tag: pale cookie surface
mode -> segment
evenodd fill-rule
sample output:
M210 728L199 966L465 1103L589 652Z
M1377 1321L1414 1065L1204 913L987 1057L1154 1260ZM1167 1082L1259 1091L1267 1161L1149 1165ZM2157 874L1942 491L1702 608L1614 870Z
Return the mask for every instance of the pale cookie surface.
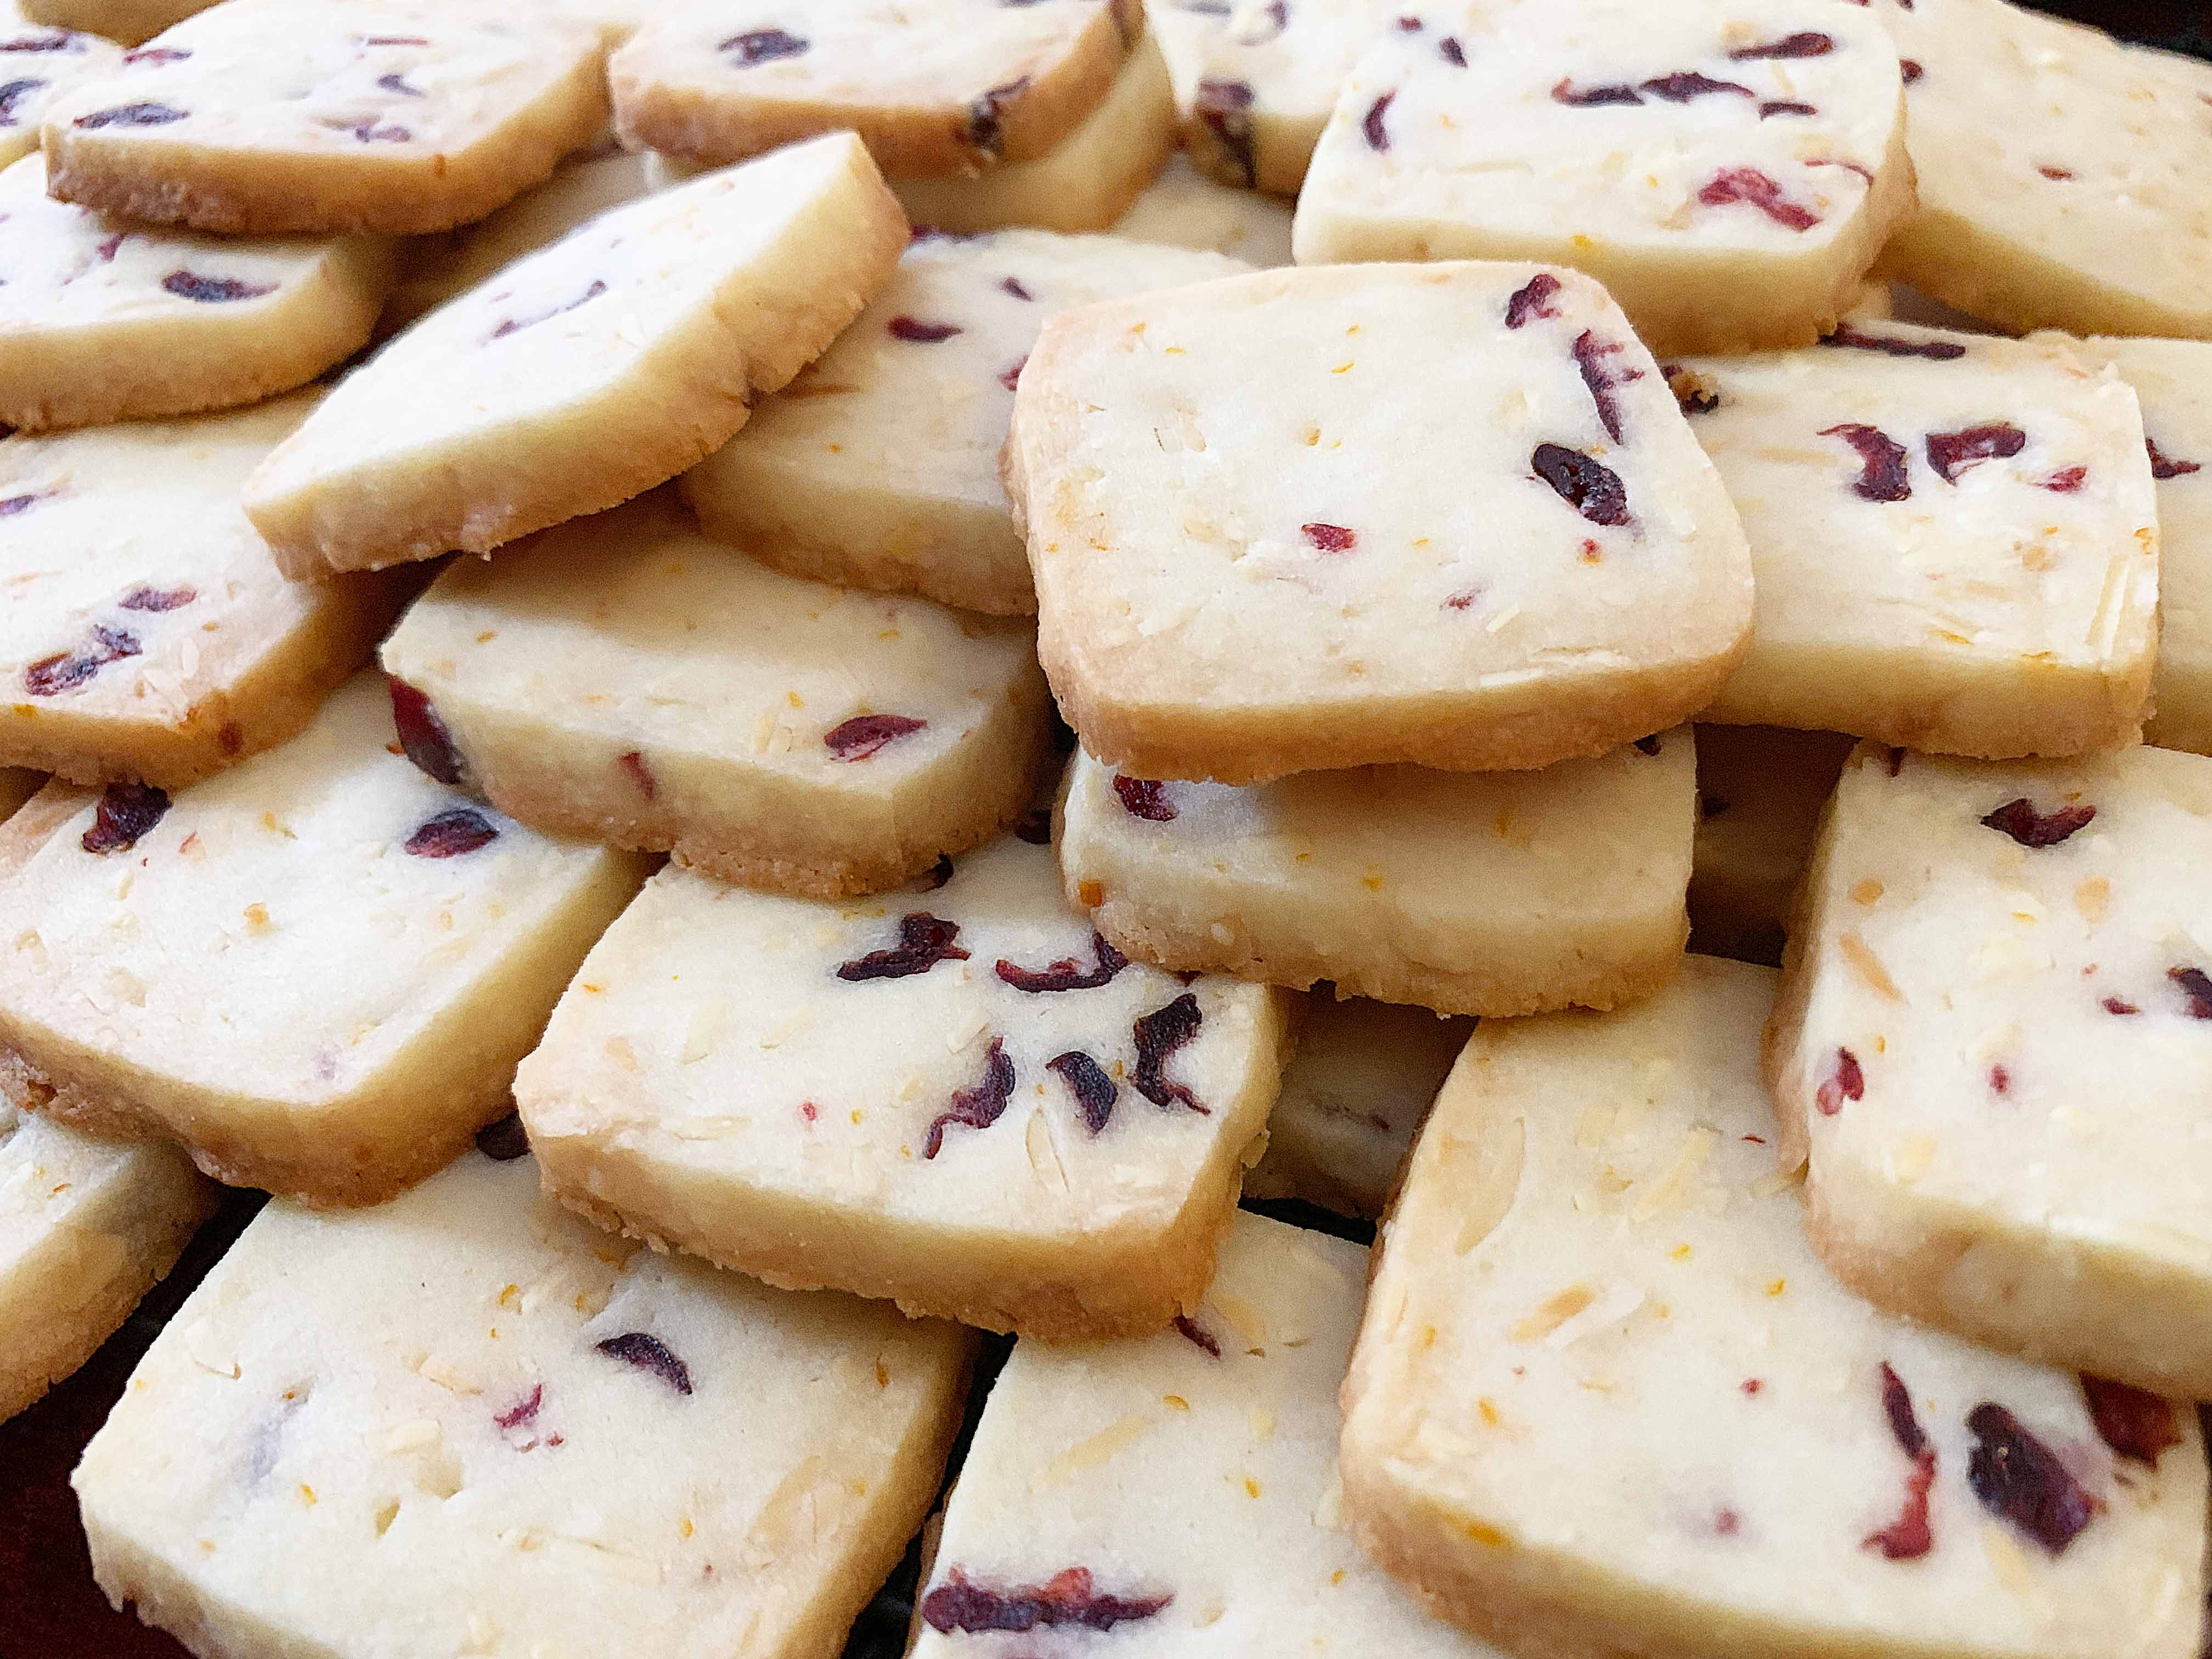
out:
M608 116L601 40L591 27L547 17L517 18L419 0L335 0L302 8L288 0L228 0L164 32L153 44L126 55L117 71L49 103L41 134L57 198L140 219L229 234L436 232L482 216L547 175L562 155L590 142Z
M289 738L307 724L326 694L366 661L402 603L405 587L388 575L334 584L288 580L236 502L242 479L314 407L316 393L306 392L246 410L178 421L132 422L47 436L0 440L0 584L9 596L0 615L0 761L52 770L82 784L125 778L177 788Z
M830 130L855 131L891 177L944 177L1037 159L1066 137L1106 97L1143 25L1139 0L1030 0L1012 7L991 0L748 0L742 6L707 0L658 16L615 55L609 65L617 127L626 143L700 161L727 162Z
M1519 0L1466 6L1445 0L1382 29L1346 82L1299 202L1294 242L1301 263L1467 258L1558 259L1601 279L1654 349L1674 351L1808 343L1844 313L1886 239L1913 205L1896 54L1875 18L1829 0L1703 0L1656 9L1641 0Z
M1936 299L2012 331L2048 326L2088 333L2212 335L2212 217L2206 214L2199 158L2212 138L2212 106L2154 58L2098 33L1994 0L1878 0L1871 12L1889 29L1905 66L1909 145L1918 180L1920 210L1883 253L1883 269Z
M1856 739L1837 733L1702 724L1696 730L1698 816L1687 898L1693 951L1773 966L1778 963L1794 894L1812 854L1820 817Z
M1513 264L1459 264L1271 271L1061 313L1048 323L1019 381L1007 460L1008 492L1025 522L1040 609L1040 654L1065 714L1100 759L1146 775L1255 782L1303 770L1400 762L1460 769L1530 768L1609 750L1686 718L1723 684L1747 638L1751 611L1750 563L1737 517L1650 356L1595 282L1571 271Z
M0 243L0 423L33 431L237 406L296 387L345 357L366 341L392 281L392 244L374 237L227 240L126 222L47 198L44 162L33 154L0 172L0 216L9 233Z
M215 1191L177 1148L156 1144L128 1145L101 1140L0 1101L0 1421L23 1409L76 1370L118 1328L146 1291L172 1267L192 1231L213 1207Z
M559 527L489 562L457 561L416 604L382 649L384 667L430 704L423 709L395 690L434 773L464 775L503 811L540 829L662 852L727 880L827 897L896 887L1014 822L1031 798L1045 745L1047 695L1026 623L963 616L922 599L860 593L786 574L702 537L677 505L652 498Z
M1266 269L1291 264L1291 210L1286 204L1256 191L1227 187L1201 174L1184 155L1174 157L1112 228L1115 235L1129 240L1214 251Z
M1847 763L1802 896L1767 1056L1789 1160L1809 1157L1810 1231L1824 1257L1864 1296L1986 1343L2194 1397L2212 1392L2212 1227L2202 1200L2212 1168L2212 980L2206 976L2212 909L2201 874L2212 847L2212 759L2139 747L2063 763L1976 764L1864 746Z
M1176 147L1174 102L1168 68L1157 41L1147 33L1131 52L1104 100L1065 137L1035 160L989 167L971 178L893 179L892 186L914 223L963 234L1021 225L1073 233L1109 230L1159 173Z
M1213 977L1185 987L1161 969L1126 962L1061 901L1050 850L1008 836L960 860L943 883L844 907L749 892L673 868L662 872L592 953L516 1081L516 1097L555 1192L590 1215L778 1283L848 1289L981 1326L1048 1338L1133 1334L1161 1328L1201 1293L1288 1049L1279 994Z
M1875 1310L1829 1277L1807 1243L1798 1188L1776 1170L1756 1053L1776 979L1769 969L1693 957L1673 987L1632 1010L1487 1024L1477 1029L1417 1143L1388 1233L1346 1386L1341 1472L1354 1529L1372 1554L1473 1627L1536 1659L1603 1653L1674 1659L1850 1655L1858 1659L2186 1659L2196 1653L2203 1604L2207 1470L2193 1410L1992 1353Z
M40 24L87 32L132 47L206 8L213 0L16 0L22 16Z
M575 234L519 261L423 319L349 378L247 483L246 508L289 568L349 570L492 548L535 529L618 504L702 459L744 423L750 403L784 385L850 321L892 269L906 239L905 221L856 139L838 134L711 174L604 213Z
M392 722L381 678L364 674L341 689L301 736L174 798L137 785L113 784L99 795L53 785L0 829L0 905L9 934L0 963L0 1087L9 1098L95 1131L179 1140L211 1174L322 1203L374 1203L437 1167L504 1107L514 1061L528 1048L587 945L635 890L643 869L632 855L550 840L466 803L390 750Z
M794 573L867 588L920 592L948 604L994 614L1033 614L1036 600L1020 532L1009 516L999 470L1014 402L1014 385L1047 318L1069 306L1231 274L1244 267L1212 254L1101 237L1068 237L1042 231L1008 231L971 238L921 236L907 249L895 273L854 325L791 387L759 405L746 429L685 476L682 487L707 530Z
M0 0L0 167L38 149L43 111L52 100L82 82L107 74L120 64L123 51L112 41L93 33L30 22L12 0Z
M980 1659L1025 1651L1079 1651L1054 1630L1105 1631L1079 1649L1184 1659L1301 1653L1389 1656L1410 1659L1504 1659L1493 1650L1431 1617L1358 1552L1343 1528L1336 1475L1337 1389L1358 1324L1367 1254L1346 1242L1241 1212L1229 1231L1209 1297L1180 1328L1121 1344L1054 1347L1023 1340L995 1382L947 1511L934 1565L923 1577L915 1659Z
M1267 1152L1244 1182L1247 1196L1297 1198L1348 1215L1375 1218L1386 1209L1400 1166L1422 1119L1474 1026L1468 1018L1439 1017L1427 1009L1336 996L1327 985L1310 993L1298 1022L1298 1042L1269 1119Z
M202 1652L404 1659L434 1653L712 1659L740 1653L828 1658L927 1508L960 1417L968 1342L963 1334L839 1297L794 1297L608 1239L540 1196L532 1161L469 1152L413 1192L372 1211L321 1216L282 1200L264 1209L155 1340L73 1477L101 1588Z
M2092 355L2053 341L2014 342L1886 324L1843 326L1819 347L1733 359L1692 360L1676 377L1695 431L1741 514L1752 553L1757 592L1751 652L1701 720L1844 732L1928 750L1985 757L2066 755L2132 741L2147 712L2158 641L2159 515L2135 392Z

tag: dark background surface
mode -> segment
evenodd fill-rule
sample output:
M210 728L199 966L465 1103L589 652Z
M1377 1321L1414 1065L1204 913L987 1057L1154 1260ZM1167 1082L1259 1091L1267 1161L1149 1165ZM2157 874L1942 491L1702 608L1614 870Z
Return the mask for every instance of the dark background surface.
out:
M67 1477L81 1449L119 1395L136 1362L159 1329L259 1207L261 1194L239 1194L203 1228L175 1271L84 1369L38 1404L0 1428L0 1659L189 1659L183 1648L128 1615L112 1613L93 1582ZM2195 0L2051 0L2035 8L2155 45L2212 58L2212 7ZM894 1659L902 1649L916 1563L911 1554L854 1631L846 1659ZM1261 1206L1287 1220L1340 1231L1344 1224L1300 1206ZM992 1373L1006 1345L988 1346L981 1371Z

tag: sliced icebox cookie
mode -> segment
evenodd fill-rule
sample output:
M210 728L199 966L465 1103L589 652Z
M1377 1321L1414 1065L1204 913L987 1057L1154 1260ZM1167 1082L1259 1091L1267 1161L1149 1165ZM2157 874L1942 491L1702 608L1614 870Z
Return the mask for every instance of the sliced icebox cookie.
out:
M635 855L549 839L473 805L422 774L398 750L382 678L367 673L341 687L300 736L179 794L121 782L97 793L53 784L0 829L0 1095L91 1132L180 1143L210 1175L320 1204L373 1204L436 1169L506 1108L512 1073L591 942L637 889L644 867Z
M1796 890L1811 857L1820 817L1856 739L1846 735L1761 726L1700 725L1696 729L1698 806L1688 896L1692 951L1775 967L1779 961Z
M1293 241L1301 264L1434 258L1540 259L1569 264L1601 280L1655 351L1724 350L1808 343L1846 311L1882 245L1914 205L1897 53L1875 16L1824 0L1697 0L1655 8L1643 0L1443 0L1382 26L1346 82L1300 197Z
M1852 1654L1856 1659L2188 1659L2197 1652L2204 1584L2206 1464L2195 1412L2135 1388L2001 1356L1875 1309L1829 1274L1808 1243L1797 1183L1776 1170L1756 1052L1777 981L1771 969L1692 957L1674 986L1632 1010L1482 1024L1451 1075L1415 1147L1385 1238L1345 1393L1341 1474L1355 1534L1377 1560L1470 1627L1524 1655L1634 1654L1656 1659Z
M516 1081L516 1097L554 1193L592 1218L784 1285L846 1289L973 1325L1056 1339L1146 1334L1196 1307L1275 1093L1289 1044L1280 994L1218 977L1190 981L1127 961L1062 902L1049 849L1008 836L957 861L939 884L846 906L754 893L672 867L659 874L587 959Z
M1201 173L1183 154L1175 156L1112 227L1115 234L1129 240L1208 250L1238 258L1255 267L1268 268L1291 264L1291 210L1286 203L1257 192L1225 186Z
M1025 621L965 616L921 599L857 592L783 574L704 537L666 493L552 529L490 561L456 561L413 606L382 648L403 740L430 775L476 788L504 812L545 831L662 852L725 880L830 898L896 887L1014 823L1033 796L1047 744L1048 696Z
M2202 1199L2212 1175L2212 902L2202 874L2212 850L2212 759L2141 746L2062 763L1971 763L1866 745L1847 763L1802 892L1767 1054L1787 1164L1807 1160L1812 1240L1838 1274L1868 1298L1991 1346L2192 1398L2212 1394L2212 1224Z
M1328 979L1343 993L1455 1013L1513 1015L1572 1005L1607 1007L1650 994L1673 975L1683 949L1694 822L1695 757L1691 731L1680 727L1599 757L1533 771L1474 774L1397 766L1302 774L1245 788L1141 778L1078 754L1061 807L1060 854L1066 894L1123 952L1179 970L1216 970L1299 988Z
M1750 561L1735 511L1653 361L1597 283L1565 268L1456 263L1271 270L1061 311L1047 323L1018 381L1006 469L1009 495L1024 522L1040 608L1040 654L1064 714L1098 758L1144 776L1259 783L1296 772L1401 762L1461 770L1528 769L1603 752L1686 719L1719 690L1748 639Z
M1701 720L1837 731L1927 750L1983 757L2067 755L2135 741L2148 707L2159 638L2160 520L2136 394L2093 353L2054 339L2020 342L1891 324L1843 325L1814 348L1668 366L1692 426L1739 511L1751 549L1756 588L1752 648Z
M111 1600L204 1653L371 1656L531 1652L615 1659L647 1647L669 1659L721 1659L740 1652L830 1659L930 1504L962 1416L969 1343L965 1333L839 1296L795 1296L607 1238L544 1198L519 1136L486 1136L506 1163L472 1151L411 1192L371 1210L322 1215L282 1200L265 1207L156 1339L73 1475L97 1579Z
M867 589L915 592L969 610L1003 615L1034 613L1036 601L1020 531L1010 518L1000 473L1018 377L1047 319L1063 307L1233 274L1247 267L1214 254L1111 238L1012 229L969 238L919 234L870 305L829 349L779 394L761 403L744 430L685 475L681 486L708 532L793 573Z
M39 149L40 125L46 104L79 83L111 73L122 62L123 50L115 42L94 33L31 22L15 0L0 0L0 167Z

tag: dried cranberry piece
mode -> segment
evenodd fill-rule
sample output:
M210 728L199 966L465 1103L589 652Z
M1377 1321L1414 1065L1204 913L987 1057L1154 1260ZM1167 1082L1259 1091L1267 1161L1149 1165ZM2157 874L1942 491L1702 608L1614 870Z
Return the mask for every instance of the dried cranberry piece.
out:
M447 859L477 851L497 838L500 830L483 812L471 807L457 807L438 813L421 824L404 842L404 850L415 856L430 859Z
M1810 58L1827 55L1834 50L1835 44L1832 37L1824 33L1814 31L1800 31L1766 43L1735 49L1727 53L1732 62Z
M234 278L204 276L180 268L167 272L161 281L161 288L174 296L204 303L225 303L259 298L275 291L275 283L254 283Z
M1010 392L1017 390L1019 379L1028 360L1026 355L1002 371L997 378L1002 387Z
M33 696L49 696L73 689L90 679L109 664L142 654L142 646L137 635L127 629L97 623L92 629L92 644L75 651L58 653L29 664L23 672L26 688Z
M1863 463L1860 477L1851 483L1852 492L1865 500L1876 502L1896 502L1909 499L1911 493L1908 473L1909 458L1905 449L1874 426L1853 422L1820 429L1820 435L1839 436L1855 450Z
M2139 1006L2116 995L2108 995L2101 1000L2100 1006L2107 1013L2118 1017L2129 1017L2140 1015L2141 1010ZM2212 1003L2208 1003L2208 1008L2212 1008Z
M1176 808L1167 797L1164 784L1157 781L1116 775L1113 786L1123 808L1131 816L1151 822L1170 822L1177 817Z
M1992 1091L2000 1096L2008 1095L2012 1083L2011 1074L2008 1067L2002 1064L1996 1064L1990 1068L1989 1079Z
M495 1161L513 1161L526 1154L530 1149L527 1135L518 1113L511 1112L505 1116L479 1129L475 1135L475 1143L480 1152Z
M140 101L94 112L76 118L73 125L80 129L96 130L112 126L143 127L165 125L185 118L187 112L158 102Z
M1559 314L1548 302L1562 288L1559 279L1549 272L1540 272L1510 296L1504 314L1504 325L1510 330L1518 330L1532 319L1554 319Z
M1000 284L1001 289L1018 300L1027 301L1032 301L1034 296L1018 278L1010 276L1002 279Z
M81 835L80 845L86 853L102 854L127 851L155 827L171 806L169 795L159 787L141 783L118 782L106 785L95 807L94 824Z
M1763 100L1759 106L1760 119L1769 118L1779 115L1795 115L1811 116L1818 113L1816 106L1802 101L1784 100Z
M396 734L408 759L431 778L450 786L462 786L468 770L447 730L426 694L397 678L387 679Z
M1000 981L1024 993L1042 994L1099 988L1110 982L1127 964L1127 959L1094 930L1092 941L1095 965L1087 969L1080 969L1073 957L1056 959L1042 970L1028 969L1003 958L997 960L994 970Z
M1251 86L1241 82L1206 79L1198 82L1194 100L1194 113L1225 153L1241 184L1249 188L1256 186L1256 164L1249 112L1255 98Z
M0 41L0 53L40 53L76 50L71 34L68 31L57 30L48 34L26 34Z
M127 233L118 233L106 239L97 246L96 252L102 263L112 263L124 241L127 239Z
M1900 58L1901 80L1905 85L1911 86L1922 79L1924 73L1923 66L1917 61L1908 58Z
M823 741L837 761L851 763L866 760L898 738L925 729L927 720L897 714L866 714L849 718L826 733Z
M419 98L424 94L407 82L404 74L394 72L380 76L376 83L379 88L396 95Z
M1612 392L1618 387L1642 378L1642 371L1632 369L1615 379L1605 360L1625 349L1620 343L1600 342L1594 331L1585 330L1576 338L1571 349L1579 374L1589 391L1604 429L1615 444L1623 441L1620 412Z
M2212 1020L2212 976L2195 966L2183 966L2168 969L2168 979L2181 988L2187 1000L2187 1012L2190 1017L2200 1020Z
M1913 1464L1906 1480L1905 1502L1897 1520L1863 1540L1865 1547L1878 1549L1891 1560L1917 1559L1927 1554L1933 1545L1929 1511L1929 1497L1936 1468L1936 1453L1918 1421L1908 1389L1893 1369L1886 1360L1881 1366L1884 1407L1894 1438Z
M1392 145L1384 121L1388 110L1396 95L1395 88L1379 94L1370 105L1362 119L1362 132L1370 148L1376 152L1388 152Z
M617 762L620 769L647 801L656 800L658 793L657 781L641 751L633 749L620 755Z
M2182 1443L2182 1431L2172 1402L2159 1395L2131 1385L2083 1373L2079 1378L2094 1426L2100 1436L2118 1456L2155 1468L2162 1452Z
M1118 1097L1118 1085L1088 1054L1073 1049L1048 1060L1047 1068L1060 1076L1074 1095L1081 1122L1095 1136L1107 1127Z
M1550 95L1553 101L1573 107L1587 107L1606 106L1640 106L1643 100L1633 87L1624 84L1609 84L1582 88L1574 88L1570 79L1562 78L1551 90Z
M1310 522L1301 526L1302 532L1311 545L1318 550L1329 553L1338 553L1355 550L1358 541L1357 533L1349 528L1323 522Z
M1121 1624L1150 1618L1171 1603L1171 1595L1123 1597L1097 1593L1089 1570L1079 1567L1066 1568L1040 1586L997 1589L969 1580L957 1566L948 1569L946 1582L928 1591L919 1608L925 1621L939 1632L1029 1632L1035 1629L1068 1626L1105 1632Z
M17 125L15 109L18 101L46 85L46 81L40 78L19 78L0 83L0 127L12 127Z
M1445 36L1439 40L1438 46L1439 54L1444 60L1456 67L1466 68L1468 61L1462 44L1455 37Z
M1968 1482L1984 1507L2055 1554L2062 1553L2103 1507L2101 1502L2083 1488L2050 1447L2024 1427L2007 1408L1986 1401L1974 1407L1966 1420L1977 1442L1969 1455Z
M507 1411L495 1414L494 1422L502 1431L526 1426L533 1422L542 1407L544 1389L543 1382L534 1384L529 1395Z
M1924 1431L1918 1423L1909 1390L1887 1361L1880 1367L1883 1382L1883 1406L1895 1438L1906 1455L1916 1458L1933 1449Z
M1133 1031L1137 1058L1133 1078L1134 1087L1147 1099L1161 1108L1179 1105L1203 1115L1210 1115L1210 1109L1200 1103L1188 1085L1166 1079L1164 1068L1175 1054L1196 1037L1202 1023L1202 1014L1194 994L1186 992L1164 1006L1135 1020Z
M1013 824L1012 832L1018 838L1030 845L1047 846L1051 843L1051 813L1048 808L1037 807L1028 810Z
M968 960L970 952L957 945L959 925L922 911L901 917L899 943L890 948L873 951L841 964L835 972L840 980L849 982L904 977L927 972L940 962Z
M367 46L422 46L430 44L428 38L416 35L378 35L363 37L362 44Z
M887 331L892 337L904 342L923 343L939 343L961 334L964 331L960 325L923 320L902 314L893 318L886 325Z
M954 1091L947 1110L933 1120L927 1130L924 1157L933 1161L941 1149L946 1129L957 1126L981 1129L988 1127L999 1119L1009 1102L1017 1081L1015 1065L1004 1053L1004 1038L994 1037L987 1052L983 1073L975 1085Z
M1984 459L2009 458L2019 454L2027 443L2024 432L2007 422L1927 434L1924 449L1930 465L1947 483L1955 483L1958 471Z
M1754 96L1751 88L1735 83L1716 80L1695 70L1674 72L1663 76L1646 80L1641 83L1641 89L1665 101L1674 103L1686 103L1699 96L1722 93L1737 94L1748 97Z
M1740 203L1753 206L1776 222L1802 233L1820 223L1819 216L1788 198L1778 183L1757 168L1741 167L1719 170L1698 191L1698 201L1711 207Z
M164 64L189 58L192 55L189 50L171 47L147 46L137 49L125 54L122 61L126 65L136 65L143 64Z
M1173 1327L1178 1334L1212 1358L1218 1359L1222 1356L1218 1340L1186 1316L1177 1314L1173 1322Z
M118 601L120 609L134 611L163 613L190 605L198 598L197 590L189 585L165 590L143 585L132 589Z
M694 1390L686 1364L658 1338L643 1331L630 1331L605 1339L594 1345L598 1351L642 1370L650 1370L682 1395L690 1395Z
M2164 481L2202 471L2201 464L2192 461L2172 459L2162 454L2154 439L2146 437L2146 449L2150 460L2152 474L2155 480Z
M1856 1101L1863 1098L1864 1083L1863 1070L1854 1054L1848 1048L1837 1048L1834 1070L1817 1086L1815 1096L1816 1109L1824 1115L1836 1115L1845 1100Z
M2087 467L2082 465L2076 465L2059 470L2039 482L2039 487L2053 493L2068 494L2078 492L2086 480Z
M1030 83L1030 77L1024 76L988 90L969 103L963 117L963 133L968 143L986 155L996 157L1003 149L1003 117L1006 107L1024 94Z
M1620 526L1629 522L1625 487L1618 474L1592 457L1553 443L1539 443L1532 455L1532 466L1536 475L1588 521L1603 526Z
M493 331L489 337L495 340L505 337L574 310L607 293L607 285L604 281L594 280L578 298L555 306L535 315L521 319L504 319Z
M1681 412L1688 416L1712 412L1720 406L1720 399L1717 390L1708 379L1685 365L1662 365L1661 369Z
M2040 849L2062 843L2094 819L2097 809L2093 805L2075 805L2060 808L2047 815L2039 813L2027 797L2007 800L1979 820L1983 826L2002 832L2023 847Z
M799 56L810 49L811 41L793 35L781 29L772 27L740 33L722 41L716 50L736 56L738 68Z
M1819 342L1826 347L1866 350L1896 358L1921 358L1931 361L1954 361L1966 356L1966 346L1957 342L1933 340L1923 341L1867 334L1846 321Z

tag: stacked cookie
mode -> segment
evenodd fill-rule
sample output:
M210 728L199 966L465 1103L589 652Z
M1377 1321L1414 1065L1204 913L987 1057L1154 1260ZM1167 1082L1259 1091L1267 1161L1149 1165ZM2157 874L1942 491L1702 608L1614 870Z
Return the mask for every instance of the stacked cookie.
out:
M0 175L0 1412L69 1375L168 1267L223 1182L276 1195L154 1344L75 1477L100 1585L198 1652L833 1654L918 1530L910 1650L949 1659L1112 1644L1160 1652L2189 1658L2203 1620L2212 1240L2202 1211L2212 1020L2212 617L2199 621L2212 417L2199 336L2210 200L2177 155L2212 138L2212 77L1992 0L1180 4L563 4L530 21L411 0L29 1L0 128L36 138Z

